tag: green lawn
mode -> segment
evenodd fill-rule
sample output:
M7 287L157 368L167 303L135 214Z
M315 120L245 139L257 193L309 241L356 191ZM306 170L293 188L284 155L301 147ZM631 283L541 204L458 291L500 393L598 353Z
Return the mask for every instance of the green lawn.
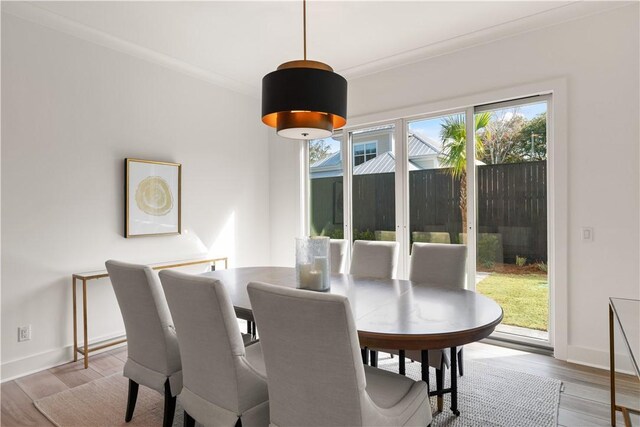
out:
M491 273L488 277L480 282L477 286L477 291L493 299L500 304L504 312L503 324L539 330L548 331L548 280L546 275L540 274L513 274Z

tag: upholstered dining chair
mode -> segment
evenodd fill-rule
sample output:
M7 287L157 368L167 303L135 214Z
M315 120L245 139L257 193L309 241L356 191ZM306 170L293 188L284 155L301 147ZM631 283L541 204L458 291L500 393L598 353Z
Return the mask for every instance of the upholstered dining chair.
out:
M356 240L353 245L350 270L350 275L387 279L395 278L397 269L398 253L399 244L397 242L385 241L372 241ZM369 350L365 347L362 351L362 356L365 363L369 363L369 353L373 367L377 365L377 360L378 354L376 350Z
M183 366L183 387L179 400L184 409L185 427L194 427L195 421L208 426L267 426L269 422L269 411L267 383L260 342L255 342L245 347L230 298L223 284L216 279L166 270L159 274L177 330Z
M346 259L347 245L347 241L343 239L330 239L330 257L331 273L344 273L345 263Z
M136 403L139 385L143 385L164 394L164 413L163 426L168 427L172 425L175 411L176 399L182 388L182 370L178 342L172 320L162 287L155 272L147 266L108 260L106 266L123 318L127 337L128 355L122 374L129 379L128 395L125 422L131 421Z
M467 250L466 245L454 244L430 243L413 243L410 264L409 280L430 285L443 286L458 289L464 289L465 285L465 281Z
M395 278L396 274L398 257L398 248L399 246L397 242L381 241L372 241L356 240L353 245L351 260L350 273L352 275L367 277L390 279Z
M466 245L454 244L426 243L413 243L410 264L409 280L424 286L442 286L457 289L465 289L467 249ZM458 371L461 377L463 374L463 347L459 347L458 352ZM448 350L440 350L445 366L449 366ZM409 352L406 356L413 360L419 360L418 352ZM437 355L438 351L429 351Z
M460 289L465 289L465 279L467 252L467 245L434 243L413 243L410 260L409 280L416 283L420 286L438 286ZM436 369L437 388L442 389L444 382L444 367L450 368L450 349L429 350L429 364ZM463 377L463 346L458 348L457 362L459 375ZM405 356L411 360L421 361L421 351L406 351ZM438 411L442 409L443 401L440 396L437 401Z
M431 408L427 394L426 384L386 371L362 365L357 332L349 303L346 297L252 282L247 286L253 312L260 331L269 388L270 425L279 427L300 426L427 426L431 420Z

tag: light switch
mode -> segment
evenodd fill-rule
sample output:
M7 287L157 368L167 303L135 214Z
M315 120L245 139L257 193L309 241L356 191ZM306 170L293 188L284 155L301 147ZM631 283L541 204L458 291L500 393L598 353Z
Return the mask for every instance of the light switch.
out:
M581 239L584 241L591 242L594 240L594 236L593 229L592 227L582 227L581 230Z

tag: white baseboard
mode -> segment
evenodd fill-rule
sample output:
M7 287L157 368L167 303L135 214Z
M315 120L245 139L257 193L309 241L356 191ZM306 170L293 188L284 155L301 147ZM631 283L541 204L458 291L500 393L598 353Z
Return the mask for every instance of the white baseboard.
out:
M609 370L609 352L591 348L568 345L567 360L569 362L607 370ZM616 368L616 372L633 375L635 374L629 355L624 353L616 353L615 362Z
M73 346L69 346L64 348L52 350L7 362L1 364L1 382L10 381L17 378L47 369L64 364L73 360Z
M73 361L73 344L62 348L55 349L2 363L0 369L2 383L68 363ZM124 335L123 332L112 334L97 338L91 341L96 342L117 338ZM116 348L116 346L90 353L93 355ZM78 355L79 361L82 355ZM123 343L121 346L127 344Z

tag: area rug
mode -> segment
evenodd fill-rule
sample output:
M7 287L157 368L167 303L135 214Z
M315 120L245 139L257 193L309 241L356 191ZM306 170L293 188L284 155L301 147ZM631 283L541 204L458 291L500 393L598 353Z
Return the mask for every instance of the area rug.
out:
M456 418L450 411L449 395L445 396L444 409L441 413L434 412L433 427L450 426L510 426L527 427L557 426L557 421L561 381L495 367L479 362L465 361L465 375L459 378L458 402L461 415ZM57 427L158 426L162 425L163 399L160 394L141 386L133 419L129 424L124 422L128 380L118 373L35 401L35 406ZM415 379L420 379L420 363L406 363L406 375ZM380 360L378 367L397 372L397 358ZM173 427L181 427L183 423L183 412L178 404ZM431 399L432 407L436 407L435 397ZM431 384L435 384L435 378L432 371ZM448 377L444 386L448 387Z
M464 376L458 378L458 401L459 417L454 416L450 409L450 394L445 395L443 411L439 413L435 412L436 404L435 398L431 397L431 404L434 409L432 426L456 427L461 426L478 427L483 426L516 426L520 427L531 426L557 426L561 384L559 380L537 376L517 371L494 367L486 363L464 360ZM421 379L421 363L406 363L406 375L416 380ZM398 365L397 358L380 360L378 366L397 373ZM430 385L435 386L435 374L431 368ZM449 387L449 370L445 376L445 388Z

